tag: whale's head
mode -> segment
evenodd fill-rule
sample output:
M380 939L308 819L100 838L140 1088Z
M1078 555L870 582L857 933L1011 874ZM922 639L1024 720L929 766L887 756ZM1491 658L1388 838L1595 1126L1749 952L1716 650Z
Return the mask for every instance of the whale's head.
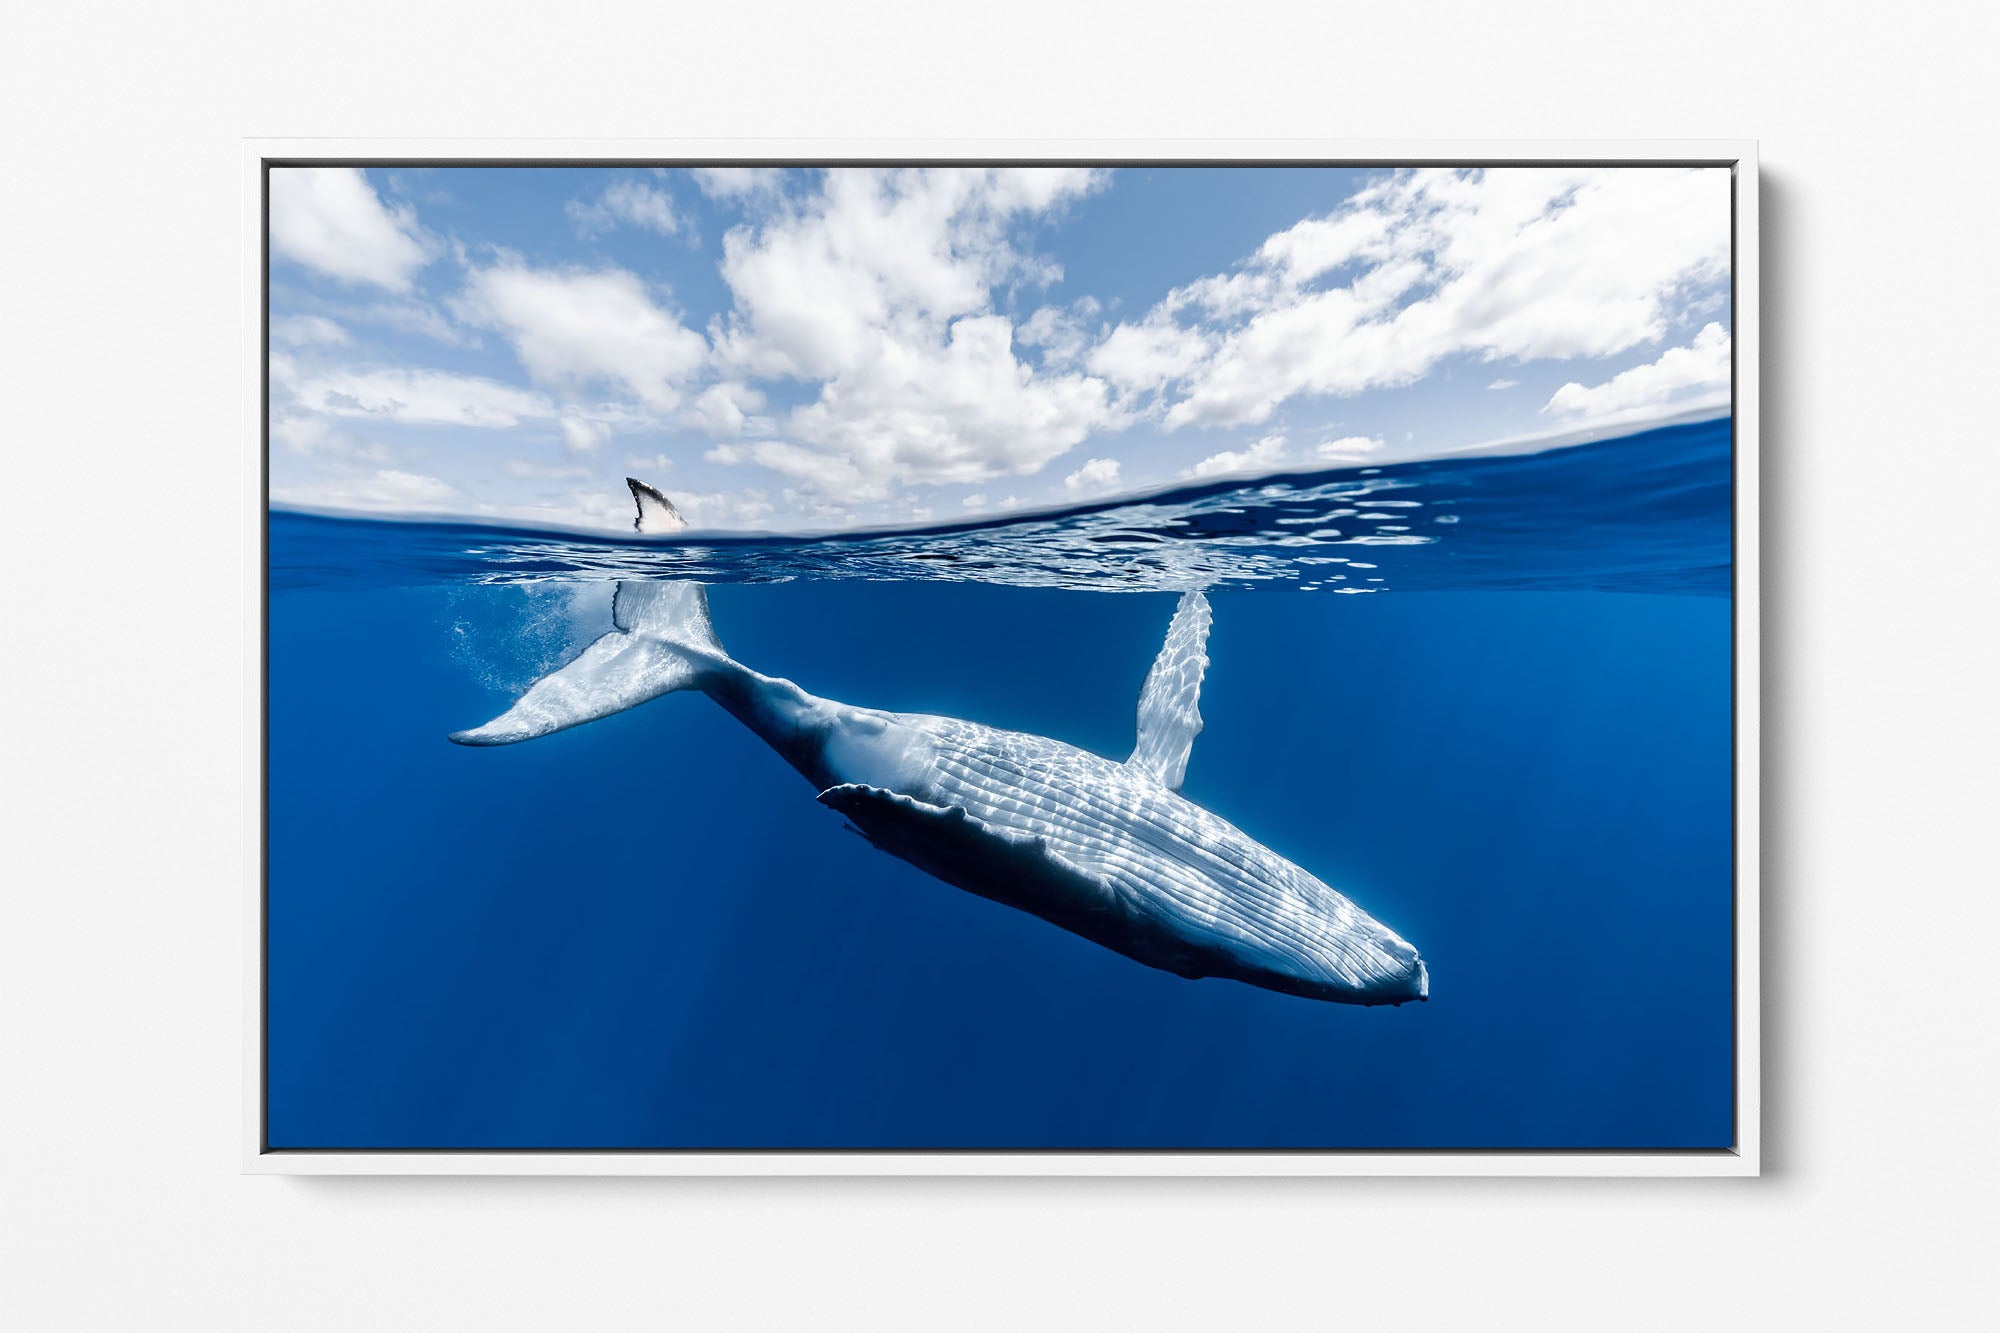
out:
M1306 996L1345 1003L1392 1006L1429 999L1428 967L1413 946L1385 926L1353 908L1353 915L1343 921L1343 936L1337 943L1321 940L1295 960L1295 986L1281 987Z
M1412 1001L1427 1001L1429 997L1428 967L1412 946L1385 931L1388 936L1383 953L1387 955L1374 971L1346 993L1332 998L1369 1005L1399 1005Z
M1281 924L1270 921L1251 949L1238 937L1220 958L1204 959L1199 975L1231 976L1273 990L1307 998L1367 1006L1392 1006L1429 999L1428 967L1415 949L1387 928L1350 906L1347 911L1310 930L1292 930L1296 917ZM1323 927L1335 921L1339 924L1331 932Z

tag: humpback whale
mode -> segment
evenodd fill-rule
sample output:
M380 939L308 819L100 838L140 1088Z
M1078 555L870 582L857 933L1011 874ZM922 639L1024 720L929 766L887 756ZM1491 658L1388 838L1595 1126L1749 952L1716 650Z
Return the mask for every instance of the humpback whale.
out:
M703 691L765 741L811 783L821 804L839 813L873 845L959 888L1027 912L1139 962L1189 978L1222 977L1297 996L1368 1006L1428 998L1427 970L1415 949L1336 890L1179 793L1193 741L1203 726L1198 707L1212 612L1203 592L1184 593L1139 697L1136 748L1122 764L1056 740L942 716L890 712L823 699L732 660L716 636L704 586L686 581L626 581L614 589L613 628L566 664L538 680L501 717L449 737L464 746L518 743L611 715L670 692Z

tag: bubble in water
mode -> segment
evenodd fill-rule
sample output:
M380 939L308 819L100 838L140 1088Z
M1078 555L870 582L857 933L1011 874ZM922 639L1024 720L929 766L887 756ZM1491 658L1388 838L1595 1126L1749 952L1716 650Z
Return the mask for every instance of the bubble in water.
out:
M482 686L503 693L518 694L536 679L575 656L581 649L611 628L611 603L616 584L596 581L477 585L455 589L450 595L452 657Z

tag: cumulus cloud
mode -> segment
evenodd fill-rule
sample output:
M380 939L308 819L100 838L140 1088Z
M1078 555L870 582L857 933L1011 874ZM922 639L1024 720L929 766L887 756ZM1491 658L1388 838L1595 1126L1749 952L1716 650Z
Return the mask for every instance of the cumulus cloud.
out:
M1688 346L1667 349L1656 361L1627 369L1604 383L1589 387L1573 381L1559 388L1544 407L1543 412L1571 418L1612 419L1636 418L1676 408L1726 404L1731 384L1731 335L1719 323L1708 323Z
M816 396L792 409L780 423L788 440L784 452L759 446L741 455L843 498L884 494L892 483L973 483L1005 475L1033 473L1098 430L1119 423L1106 383L1097 376L1037 369L1016 356L1014 323L993 309L996 286L1047 281L1051 269L1014 248L1009 228L1083 195L1101 180L1088 169L947 169L893 171L842 170L824 175L820 191L753 226L738 227L725 238L722 273L732 292L733 309L713 327L717 361L740 380L798 380L816 386ZM1055 333L1048 320L1036 333Z
M537 460L509 459L503 465L503 470L512 477L531 480L579 480L590 476L589 469L579 464L550 463Z
M1005 475L1032 473L1115 420L1103 381L1074 375L1038 376L1013 357L1009 320L995 314L957 318L938 342L884 340L878 357L831 378L816 400L791 412L790 433L826 452L850 460L861 472L881 482L975 483Z
M672 497L676 506L688 520L690 527L699 529L737 527L754 525L767 518L775 511L767 492L753 488L723 493L676 491Z
M376 286L397 292L409 291L413 275L430 260L431 245L411 208L386 206L360 170L352 167L285 167L269 171L269 235L272 252L345 283Z
M1106 458L1093 458L1088 460L1079 468L1065 477L1063 483L1066 490L1073 494L1080 494L1105 490L1117 483L1121 468L1119 460Z
M559 424L565 446L575 452L592 452L610 436L610 423L576 412L566 412L560 417Z
M1728 172L1714 169L1496 169L1403 171L1365 188L1328 216L1307 219L1267 239L1241 269L1178 287L1142 318L1119 324L1092 354L1090 364L1129 393L1150 393L1168 428L1264 422L1279 404L1297 395L1342 395L1414 382L1447 356L1469 354L1487 362L1606 356L1660 339L1689 293L1726 279L1729 244Z
M272 441L294 454L341 461L345 463L366 462L386 465L394 460L393 451L380 442L361 440L343 430L326 417L288 409L273 412L269 433Z
M1270 471L1286 460L1287 450L1285 436L1272 435L1261 438L1243 450L1220 452L1203 459L1186 471L1186 476L1199 479L1224 476L1251 475Z
M283 503L313 507L378 511L432 511L445 508L463 499L462 491L436 477L386 468L333 480L274 488L273 499Z
M480 344L477 335L452 324L439 310L417 298L381 300L342 308L335 312L354 322L379 325L419 335L447 345L459 347L475 347Z
M1181 327L1168 313L1159 312L1138 323L1120 323L1089 354L1088 367L1128 393L1166 389L1188 377L1209 355L1213 347L1209 335L1198 327Z
M889 478L866 472L847 458L783 441L763 441L744 445L717 445L704 455L707 461L727 465L756 464L794 480L824 495L856 499L881 499L889 493Z
M679 387L702 366L709 350L705 341L660 305L637 276L622 269L538 269L511 258L490 267L472 270L453 308L468 322L500 332L513 346L522 363L537 382L574 390L595 383L622 388L653 409L670 410L680 399Z
M934 342L945 322L988 309L992 285L1021 271L1027 262L1006 242L1005 227L1032 200L1053 201L1089 190L1096 177L1089 171L1043 170L928 169L895 171L845 170L825 173L822 192L799 209L760 228L739 228L727 236L722 269L736 301L720 351L767 377L822 378L837 376L866 360L884 341L921 334ZM1032 186L1015 178L1034 175Z
M687 420L713 438L740 436L754 425L762 425L761 419L753 416L765 407L765 397L761 392L741 382L726 381L710 386L698 395L686 413Z
M295 347L334 347L348 345L352 340L346 330L335 321L316 315L301 314L277 319L272 322L270 330L274 339Z
M777 168L736 166L732 167L700 167L692 169L692 174L700 189L712 199L728 202L778 194L781 190L782 172Z
M1317 459L1324 462L1345 463L1365 461L1382 452L1386 447L1385 440L1373 437L1350 436L1325 441L1316 446L1314 453Z
M594 239L622 226L634 227L670 237L681 230L682 224L671 197L665 190L638 180L624 180L610 183L592 200L570 200L564 208L580 238Z
M1041 347L1044 366L1067 367L1080 361L1088 347L1092 335L1087 322L1097 315L1102 305L1094 298L1086 296L1067 306L1043 305L1015 330L1015 340L1024 345Z
M312 412L341 417L369 418L406 423L508 429L527 419L543 419L555 416L555 405L544 395L486 378L425 369L387 368L295 372L273 361L273 381L284 383L297 403Z
M1392 216L1385 211L1364 208L1347 210L1326 217L1307 219L1265 240L1257 255L1268 268L1280 271L1290 283L1297 284L1379 253L1392 225Z

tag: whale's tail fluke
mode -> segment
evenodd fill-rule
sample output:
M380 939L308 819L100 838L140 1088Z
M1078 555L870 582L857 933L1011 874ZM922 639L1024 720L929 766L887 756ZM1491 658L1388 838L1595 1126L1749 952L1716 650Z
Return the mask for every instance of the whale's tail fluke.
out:
M703 688L714 673L732 665L714 632L704 585L681 580L618 583L613 602L614 630L592 643L570 662L536 681L509 710L486 725L450 734L449 740L463 745L494 746L529 740L613 714L673 691Z

